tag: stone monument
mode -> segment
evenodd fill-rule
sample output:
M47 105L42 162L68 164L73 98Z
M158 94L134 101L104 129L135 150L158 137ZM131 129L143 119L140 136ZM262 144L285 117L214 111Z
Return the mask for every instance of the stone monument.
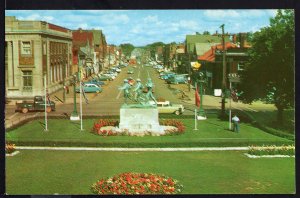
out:
M158 111L155 98L152 93L153 83L149 77L146 86L149 91L145 94L142 93L143 86L140 79L138 79L135 87L133 91L135 92L135 97L131 97L134 95L130 93L131 85L129 85L127 80L124 80L124 85L118 89L123 90L124 93L125 103L121 106L120 111L120 121L119 126L116 130L116 132L127 132L131 134L142 135L146 133L150 133L156 135L160 135L165 133L164 126L159 126L159 120ZM148 102L152 99L156 103L153 105ZM128 100L132 101L132 104L128 104Z

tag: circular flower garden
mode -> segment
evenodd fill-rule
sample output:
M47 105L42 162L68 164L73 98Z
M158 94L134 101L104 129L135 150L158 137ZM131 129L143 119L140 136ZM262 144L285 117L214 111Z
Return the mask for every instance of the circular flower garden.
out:
M149 173L141 173L127 172L115 176L104 179L101 179L92 185L91 189L93 193L101 195L102 194L177 194L182 191L183 187L178 181L170 177Z
M99 119L99 120L95 122L91 131L91 132L101 136L107 136L126 135L131 135L125 132L119 133L121 132L116 132L113 128L117 127L119 123L119 121L118 120L108 119ZM171 120L161 120L159 124L167 127L169 128L165 130L165 134L163 135L176 135L184 133L185 129L185 128L184 124L180 121L173 119L169 119ZM151 135L151 133L147 134L150 135Z

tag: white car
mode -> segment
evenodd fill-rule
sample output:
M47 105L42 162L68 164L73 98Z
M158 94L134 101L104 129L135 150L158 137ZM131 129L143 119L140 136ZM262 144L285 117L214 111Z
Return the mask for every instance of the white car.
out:
M159 114L160 113L173 113L177 115L179 115L183 113L184 111L184 106L180 104L173 104L169 102L171 101L164 101L162 102L157 102L157 106ZM155 105L155 102L153 101L148 102L152 105Z
M114 75L105 73L104 75L103 73L103 76L107 76L113 78L111 79L115 79L117 77L115 76Z

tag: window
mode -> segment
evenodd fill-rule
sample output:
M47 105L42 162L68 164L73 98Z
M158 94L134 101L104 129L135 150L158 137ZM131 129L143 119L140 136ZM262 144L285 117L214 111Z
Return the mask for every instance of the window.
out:
M29 41L23 41L21 47L21 54L24 55L31 55L31 42Z
M240 71L244 70L244 63L240 62L239 64L238 62L238 71Z
M46 43L43 43L43 55L47 55L47 52Z
M23 71L23 91L32 91L32 71Z

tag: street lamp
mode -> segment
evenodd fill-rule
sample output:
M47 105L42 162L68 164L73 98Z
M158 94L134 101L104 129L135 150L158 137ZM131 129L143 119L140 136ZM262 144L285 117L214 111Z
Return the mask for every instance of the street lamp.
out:
M199 83L200 87L200 107L199 107L197 119L200 120L205 120L206 118L205 110L203 108L203 84L207 83L207 81L203 73L204 72L199 72L199 79L200 80L196 79L196 88L198 83Z
M73 76L73 82L74 90L73 88L74 94L74 108L72 113L71 114L70 120L80 120L79 116L77 112L76 101L76 84L77 80L78 72L74 75Z

